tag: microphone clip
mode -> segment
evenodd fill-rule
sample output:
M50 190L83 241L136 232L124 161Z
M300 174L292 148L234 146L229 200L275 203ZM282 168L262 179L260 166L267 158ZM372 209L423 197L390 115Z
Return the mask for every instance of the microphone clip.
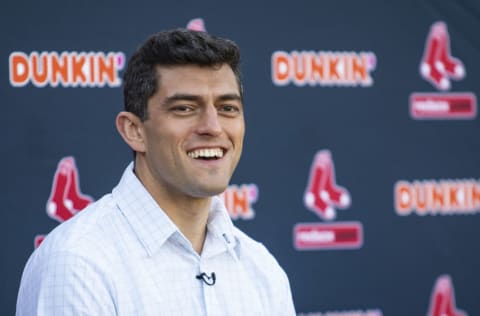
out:
M216 281L216 277L215 272L212 272L210 276L207 273L203 272L197 275L196 274L196 279L201 280L206 284L210 286L212 286L214 285Z

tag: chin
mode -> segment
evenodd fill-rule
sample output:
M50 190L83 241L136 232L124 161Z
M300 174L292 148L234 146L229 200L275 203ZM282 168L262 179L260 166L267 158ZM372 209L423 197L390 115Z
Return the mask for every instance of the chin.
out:
M197 188L197 189L193 195L194 196L199 198L203 198L212 197L218 195L222 193L227 189L228 185L227 183L227 185L209 186L205 186Z

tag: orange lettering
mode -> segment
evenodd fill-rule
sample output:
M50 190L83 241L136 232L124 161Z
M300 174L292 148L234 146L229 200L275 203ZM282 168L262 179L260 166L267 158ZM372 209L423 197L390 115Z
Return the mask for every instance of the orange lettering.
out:
M11 53L9 58L10 74L10 82L12 86L18 87L23 86L27 84L29 79L29 68L28 57L24 53L18 52Z
M53 86L57 86L60 82L65 85L68 81L68 57L67 53L63 53L60 57L55 53L53 53L50 58L51 62L51 76L52 84Z
M105 76L110 86L111 85L115 84L115 56L112 52L105 57L106 56L101 55L99 55L98 62L98 66L99 72L98 76L100 84L104 84L105 82Z
M458 210L459 203L458 198L458 193L459 189L457 184L455 182L451 182L449 186L449 194L450 206L450 210Z
M280 85L284 85L288 83L289 79L290 68L289 65L289 57L287 53L283 52L275 52L272 58L272 69L273 73L272 74L273 80L276 84Z
M444 186L438 184L432 181L431 186L431 196L432 210L442 210L445 206L445 193Z
M232 191L233 207L236 213L244 214L247 213L249 207L248 202L248 195L246 191L244 186L241 187L243 188L234 187Z
M295 82L300 85L305 84L305 80L307 76L306 67L307 63L305 54L301 53L293 52L291 57L293 61L294 76Z
M311 65L310 80L311 82L320 81L324 80L324 65L322 55L316 56L313 52L311 55L310 61Z
M427 206L427 195L425 186L420 182L416 181L415 180L414 184L416 200L416 205L417 213L420 215L424 215L426 214Z
M364 55L360 56L358 56L355 54L353 54L352 59L352 66L353 78L354 80L367 81L366 59Z
M30 57L31 58L32 68L32 81L35 85L40 86L44 86L47 84L48 78L48 54L45 52L41 53L40 56L35 52L33 52Z
M329 66L329 80L334 81L338 81L340 78L340 76L337 69L340 59L339 61L339 57L333 54L329 54L329 58L328 62Z
M83 68L85 64L85 60L86 58L84 53L82 53L78 55L76 54L72 54L71 60L72 68L72 77L71 75L72 82L74 86L80 83L82 85L86 84L88 82L87 81Z
M480 183L478 182L474 182L471 189L472 203L472 207L475 209L479 210L480 208Z
M87 55L88 61L88 66L89 71L87 75L89 75L89 78L88 78L90 86L95 86L96 81L99 80L100 82L100 77L96 78L96 64L98 67L98 60L100 59L103 54L98 54L90 53ZM102 86L105 84L101 81L100 85Z
M399 215L405 216L410 214L412 209L413 199L409 183L404 181L399 181L395 186L395 206L396 210Z

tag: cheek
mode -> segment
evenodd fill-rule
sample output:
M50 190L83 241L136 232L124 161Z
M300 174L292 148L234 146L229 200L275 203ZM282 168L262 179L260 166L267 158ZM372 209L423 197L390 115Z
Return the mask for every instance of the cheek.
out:
M245 129L244 125L239 125L236 129L232 131L232 141L237 152L237 155L240 156L242 152L243 148L243 144L245 133Z
M245 126L243 123L239 129L239 133L238 131L240 141L242 144L244 139L245 133Z
M242 142L244 137L245 131L245 124L243 120L243 119L238 118L238 119L231 120L233 119L227 119L221 122L222 128L223 130L226 134L229 139L237 145Z
M156 156L161 160L175 160L175 157L178 156L178 143L175 137L170 133L164 131L160 133L158 132L151 136L150 141L150 147L155 156Z
M234 124L232 124L232 129L231 127L232 135L237 139L243 141L243 140L245 133L245 124L243 119L241 120L240 120Z

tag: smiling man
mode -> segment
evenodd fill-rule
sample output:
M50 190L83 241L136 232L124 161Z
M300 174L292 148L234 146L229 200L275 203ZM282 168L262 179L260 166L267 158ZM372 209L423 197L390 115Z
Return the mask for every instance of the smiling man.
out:
M184 30L172 30L153 35L137 50L130 60L124 78L125 111L119 113L115 122L119 133L134 152L134 161L126 169L119 184L108 194L51 232L29 260L23 274L17 302L17 315L295 315L291 292L287 276L266 248L243 233L233 225L223 203L217 196L226 189L240 158L245 130L243 100L239 66L239 49L233 42L201 32Z

